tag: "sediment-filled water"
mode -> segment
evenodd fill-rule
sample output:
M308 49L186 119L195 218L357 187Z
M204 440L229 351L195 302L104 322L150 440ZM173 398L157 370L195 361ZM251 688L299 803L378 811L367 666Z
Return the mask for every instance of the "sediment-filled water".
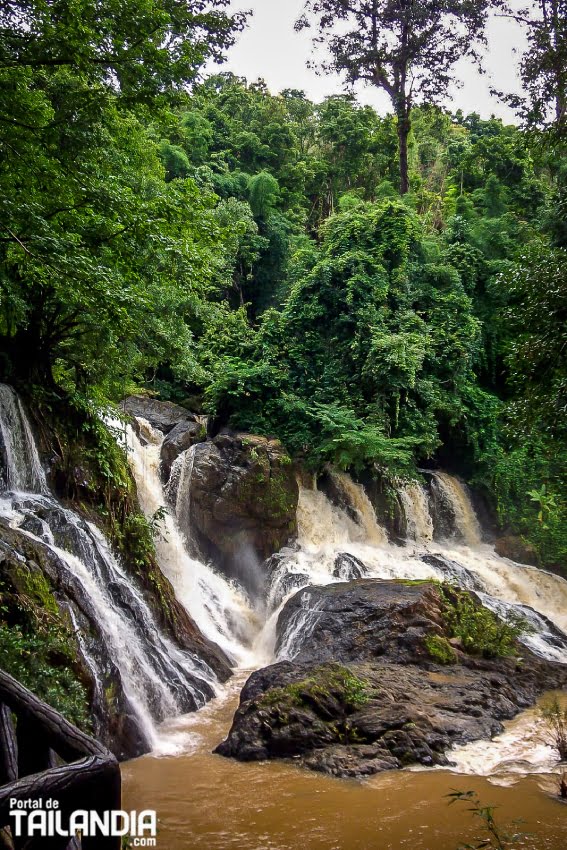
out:
M479 743L477 751L459 756L459 773L446 770L406 771L382 774L365 781L338 780L281 762L241 763L210 754L214 746L225 736L238 702L238 690L245 677L241 675L229 687L223 698L210 703L196 715L180 719L168 727L169 740L177 743L177 754L166 757L147 756L123 765L124 801L126 808L145 807L157 809L159 820L158 845L171 850L456 850L461 845L484 837L479 819L470 813L468 804L448 804L451 791L475 791L484 805L497 806L495 816L503 831L529 833L512 847L524 850L564 850L567 831L567 807L555 798L557 777L550 773L554 765L553 752L534 741L533 752L528 752L524 717L509 724L508 743L503 745L505 765L496 765L492 751L483 754ZM497 784L489 782L482 774L489 765ZM533 775L525 759L533 758Z
M102 698L104 676L117 676L128 707L153 752L124 766L125 806L156 808L161 819L160 844L168 850L273 850L397 848L448 850L481 836L481 823L462 804L447 805L451 789L476 790L484 804L497 805L500 822L509 825L521 813L529 836L520 846L534 850L564 850L567 810L556 798L558 769L552 749L542 735L536 709L518 716L495 741L479 741L453 751L453 770L411 770L378 776L364 782L334 780L284 763L242 764L210 754L227 733L248 671L280 659L294 658L295 641L316 623L317 609L310 602L309 586L344 580L360 562L366 576L380 578L440 578L477 591L487 606L501 614L520 613L531 625L522 639L541 656L567 663L567 583L557 576L498 557L484 538L465 486L447 473L430 473L430 483L400 484L399 498L405 513L406 545L390 543L363 488L343 473L333 473L333 486L341 497L337 505L317 489L301 489L298 514L298 545L281 553L264 599L256 599L195 556L194 546L179 530L190 527L192 450L176 460L169 494L164 491L158 470L162 435L141 419L140 438L129 428L124 430L143 510L158 525L157 552L161 568L202 633L224 650L234 664L235 678L222 687L204 661L178 649L157 627L152 611L97 529L51 496L25 409L11 388L0 385L0 424L4 475L0 485L0 516L53 558L72 602L68 605L84 659L95 680L94 700ZM285 598L299 590L305 601L276 648L276 621ZM205 705L212 691L218 697Z

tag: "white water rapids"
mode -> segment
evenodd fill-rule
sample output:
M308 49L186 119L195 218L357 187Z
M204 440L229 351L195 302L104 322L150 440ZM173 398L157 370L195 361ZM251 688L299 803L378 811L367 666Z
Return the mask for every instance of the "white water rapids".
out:
M27 415L16 393L8 386L0 385L0 422L3 480L0 490L0 519L46 554L58 574L58 581L65 592L65 607L75 630L83 659L93 678L93 707L101 704L105 689L118 687L123 695L120 708L123 713L131 714L143 739L153 749L159 742L158 723L193 706L202 707L217 685L216 676L203 660L180 649L161 630L143 594L111 550L107 541L94 525L58 502L50 493ZM9 553L20 561L22 556L15 550Z
M189 449L174 462L169 508L159 469L163 435L143 420L138 420L138 437L132 428L115 424L123 433L142 508L149 519L158 519L157 554L160 567L172 584L176 594L204 636L218 645L231 660L241 682L243 672L275 662L276 626L281 607L292 594L303 590L305 602L280 643L279 658L294 659L297 638L308 636L318 613L309 603L308 587L345 580L360 564L365 576L384 579L441 579L477 591L485 604L500 614L519 612L532 626L522 639L542 657L567 662L567 583L558 576L498 557L492 546L482 540L482 532L465 486L447 473L431 473L430 487L414 481L400 486L398 495L404 510L407 540L403 546L389 541L363 488L344 473L331 473L340 504L333 504L326 494L316 489L300 488L297 544L272 559L265 599L252 599L239 585L189 553L190 547L179 530L178 517L189 527L194 449ZM198 724L202 711L183 719L181 693L190 692L196 706L203 706L207 696L199 690L199 680L225 700L235 684L221 687L204 662L178 649L162 635L141 592L136 589L97 531L50 496L27 416L13 390L0 386L0 430L6 480L0 486L0 513L6 521L48 549L58 560L62 572L78 584L100 626L100 635L134 714L155 751L169 754L195 746L195 736L182 731ZM458 769L482 774L496 768L494 759L526 765L525 771L548 766L550 755L526 728L512 726L499 741L483 742L454 750ZM71 611L87 665L93 670L101 690L99 662L77 613ZM444 540L438 539L433 513L439 503L451 522ZM72 551L65 547L65 535L57 534L61 523L70 528L81 546ZM523 717L514 723L531 723Z

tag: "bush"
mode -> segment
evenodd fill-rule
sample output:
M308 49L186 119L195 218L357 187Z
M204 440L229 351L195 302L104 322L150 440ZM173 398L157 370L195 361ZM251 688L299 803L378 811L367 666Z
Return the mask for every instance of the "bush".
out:
M61 713L67 720L88 731L90 726L87 697L84 686L80 683L71 667L72 659L72 650L68 635L59 626L52 627L44 633L29 634L19 626L0 623L0 668L10 674L42 700Z
M445 601L444 615L447 628L450 636L459 638L466 652L486 658L492 658L510 656L516 651L518 636L530 629L524 619L510 613L506 619L502 619L478 603L470 594L456 590L448 586L443 586L443 593Z
M432 634L427 636L425 640L425 647L432 658L439 663L445 665L454 664L457 660L457 654L450 644L447 639L441 636Z

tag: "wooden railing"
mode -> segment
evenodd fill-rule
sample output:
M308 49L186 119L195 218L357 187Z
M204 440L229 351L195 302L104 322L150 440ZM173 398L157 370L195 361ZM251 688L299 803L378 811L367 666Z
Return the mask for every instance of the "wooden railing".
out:
M60 837L15 837L7 827L14 827L14 820L9 813L14 799L22 801L42 800L44 809L47 799L57 800L63 826L66 830L71 813L78 810L93 810L99 813L121 809L121 783L120 770L116 758L100 744L79 730L5 672L0 671L0 847L14 850L120 850L121 838L100 836L76 838Z

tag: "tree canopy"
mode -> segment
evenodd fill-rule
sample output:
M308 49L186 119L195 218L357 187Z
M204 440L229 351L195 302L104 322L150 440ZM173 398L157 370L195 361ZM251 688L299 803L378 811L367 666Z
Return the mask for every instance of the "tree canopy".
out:
M301 90L272 93L262 80L251 82L224 71L203 75L204 62L222 57L245 22L224 0L70 3L0 3L0 379L99 408L138 388L210 414L213 428L231 427L279 436L297 460L317 472L330 463L389 481L418 476L423 465L448 467L481 488L505 527L529 539L542 563L558 566L566 556L565 343L566 176L559 57L563 7L545 5L547 42L530 40L524 61L524 101L516 103L527 128L444 109L436 102L453 78L455 57L482 40L486 6L480 3L308 2L307 19L330 50L330 63L351 79L390 87L392 114L380 115L349 93L312 103ZM400 187L400 144L405 178Z

